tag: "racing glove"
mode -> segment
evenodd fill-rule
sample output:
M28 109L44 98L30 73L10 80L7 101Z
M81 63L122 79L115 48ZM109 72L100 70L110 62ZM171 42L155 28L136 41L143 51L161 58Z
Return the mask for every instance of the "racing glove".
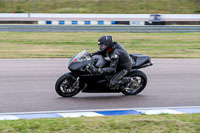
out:
M93 65L90 65L90 66L92 73L97 74L103 74L103 72L101 68L97 68Z

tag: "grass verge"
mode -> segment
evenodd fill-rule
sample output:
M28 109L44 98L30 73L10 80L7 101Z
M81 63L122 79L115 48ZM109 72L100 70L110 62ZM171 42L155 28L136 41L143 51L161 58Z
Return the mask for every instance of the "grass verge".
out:
M149 55L155 58L200 58L200 33L105 33L83 32L63 33L33 32L0 32L0 58L62 58L71 57L81 51L85 49L90 49L91 52L97 50L97 39L101 36L107 34L113 35L114 40L119 41L126 48L129 53L139 53Z
M27 120L18 120L0 121L0 132L6 133L11 132L13 133L18 132L58 132L62 133L67 132L73 133L82 132L103 132L101 133L110 132L122 132L126 133L143 132L169 133L173 132L173 133L177 132L182 133L200 133L200 114L184 114L182 115L138 115L116 116L93 117L66 118L43 119Z
M36 13L134 13L143 13L156 14L160 13L169 14L169 13L174 14L176 13L181 14L190 13L188 14L200 13L200 4L199 0L178 0L174 1L170 0L160 0L162 1L156 0L104 0L0 0L0 12L4 12L29 13L31 12Z

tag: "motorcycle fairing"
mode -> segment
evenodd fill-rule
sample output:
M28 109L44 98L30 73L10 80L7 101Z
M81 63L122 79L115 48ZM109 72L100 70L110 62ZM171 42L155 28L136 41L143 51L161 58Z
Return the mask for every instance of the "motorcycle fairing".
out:
M112 90L108 87L108 83L109 83L106 79L105 81L105 77L98 75L100 76L95 75L97 76L83 76L85 77L80 76L80 81L84 82L86 84L84 89L82 89L82 92L91 93L103 93L112 92L114 93L119 92L121 91Z
M106 61L102 55L94 55L93 58L98 61L96 62L95 66L98 67L103 67L109 62L107 61Z

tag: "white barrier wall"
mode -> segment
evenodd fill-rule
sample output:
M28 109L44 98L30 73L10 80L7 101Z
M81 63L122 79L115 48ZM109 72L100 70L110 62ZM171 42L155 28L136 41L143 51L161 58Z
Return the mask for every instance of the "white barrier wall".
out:
M46 23L46 21L40 20L38 22L39 25L45 25Z
M151 20L152 15L150 14L53 14L35 13L0 13L0 21L38 21L38 24L42 24L63 25L112 25L116 24L115 21L129 21L130 25L144 25L144 22L147 21ZM200 21L200 14L159 14L160 17L161 15L161 20L164 21Z
M29 16L29 14L27 13L0 13L0 18L6 17L7 18L28 18Z
M91 25L98 25L98 22L96 21L91 21Z
M71 25L71 21L65 21L65 25Z
M80 25L85 25L84 22L85 21L78 21L77 24Z
M52 21L52 25L58 25L58 21Z
M149 18L149 15L151 14L52 14L36 13L31 13L30 17L31 16L33 18L80 18L78 19L83 18L81 19L86 18L97 18L95 19L104 18L109 18L107 19L112 18Z
M111 25L111 21L104 21L104 25Z
M137 26L141 26L145 25L145 22L143 21L130 21L130 25Z
M140 19L142 18L149 19L149 18L151 14L53 14L35 13L0 13L0 18L4 17L9 18L9 17L12 18L20 17L27 18L66 18L76 18L81 19L88 18L97 19L101 18L108 19L112 18L123 19L127 19L136 18ZM170 18L183 19L200 19L200 14L158 14L160 15L164 18L166 19Z

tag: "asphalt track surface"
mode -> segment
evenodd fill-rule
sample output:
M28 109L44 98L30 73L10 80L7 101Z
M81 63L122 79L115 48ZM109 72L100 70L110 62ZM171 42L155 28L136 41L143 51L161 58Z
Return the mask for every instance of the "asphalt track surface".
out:
M80 93L74 97L70 98L63 98L57 95L54 89L55 82L60 75L67 71L67 65L68 59L0 59L0 113L17 112L49 111L74 110L97 109L106 109L129 108L156 107L165 107L188 106L200 106L200 59L153 59L154 63L154 66L142 69L148 76L148 83L143 92L135 96L125 96L121 93L84 93Z
M0 25L0 32L4 31L7 32L129 32L148 33L174 33L195 32L200 32L200 26L163 26L159 25L149 26L75 26L57 25Z

